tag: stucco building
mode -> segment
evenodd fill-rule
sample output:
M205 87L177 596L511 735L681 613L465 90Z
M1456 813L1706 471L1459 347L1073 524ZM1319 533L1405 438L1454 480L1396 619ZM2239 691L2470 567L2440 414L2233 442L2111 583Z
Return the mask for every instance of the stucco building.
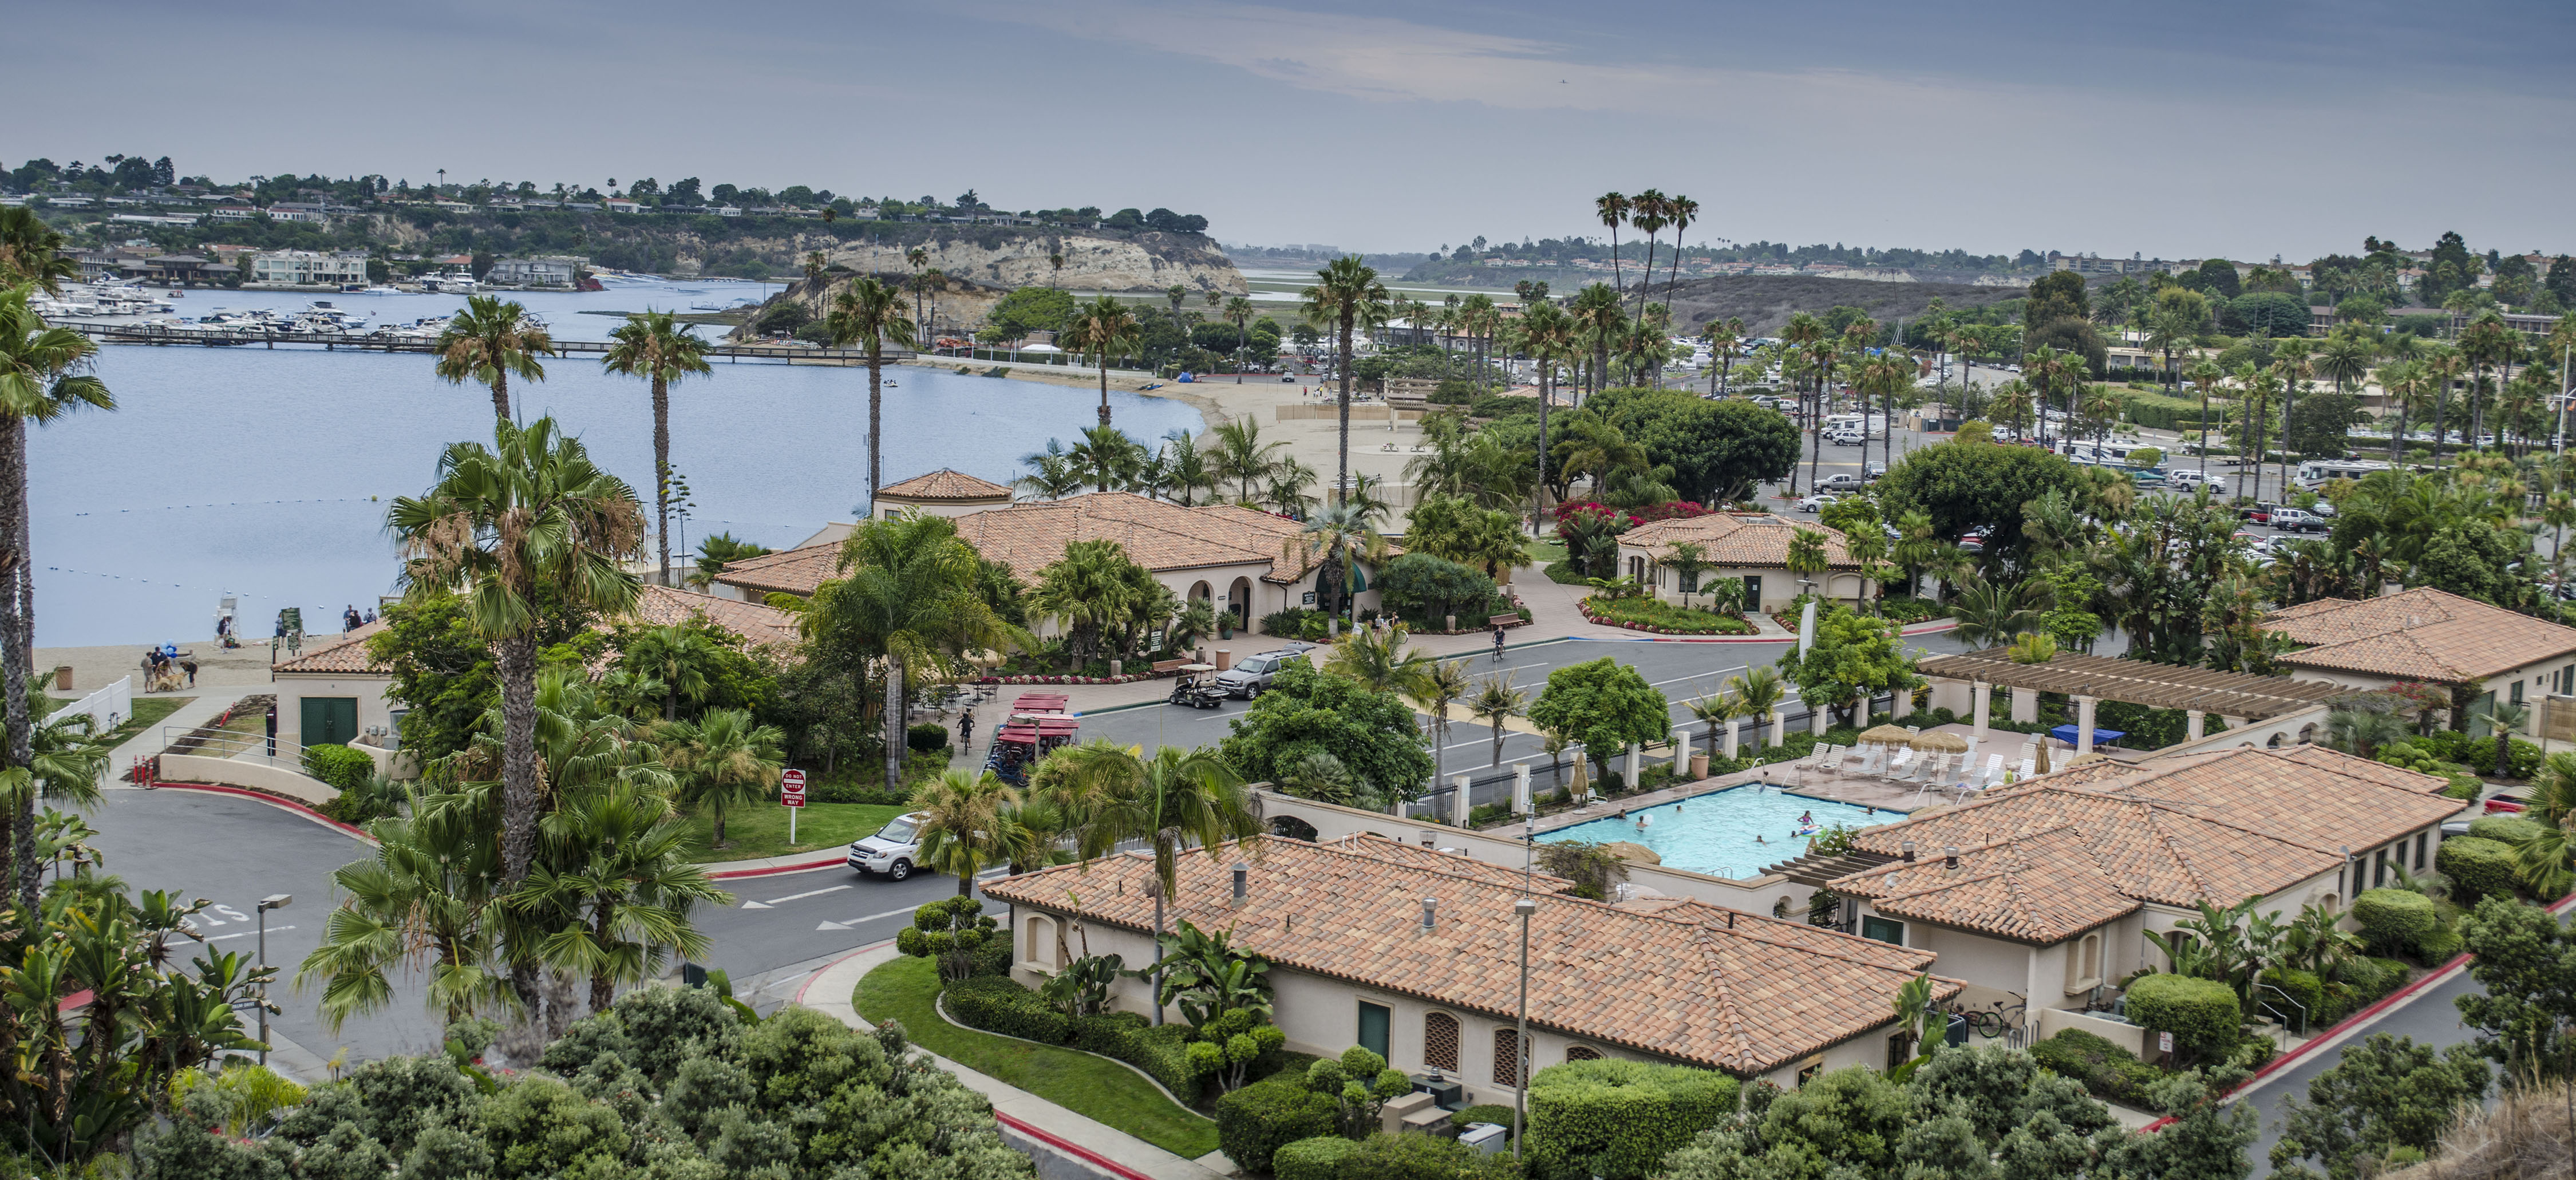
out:
M1850 554L1844 536L1833 528L1762 512L1723 512L1687 519L1661 521L1635 527L1618 538L1622 574L1650 587L1657 598L1681 604L1687 595L1695 602L1705 602L1706 587L1723 580L1738 580L1745 586L1745 610L1769 613L1787 609L1800 594L1810 592L1858 606L1878 597L1879 586ZM1787 562L1790 544L1801 529L1822 535L1827 569L1811 576L1792 573ZM1690 576L1664 565L1677 544L1695 544L1712 567Z

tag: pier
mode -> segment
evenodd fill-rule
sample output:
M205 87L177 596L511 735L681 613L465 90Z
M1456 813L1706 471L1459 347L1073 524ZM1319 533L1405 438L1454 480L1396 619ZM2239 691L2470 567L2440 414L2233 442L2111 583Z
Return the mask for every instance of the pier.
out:
M321 332L261 331L192 332L142 326L70 322L62 324L102 343L231 347L259 345L274 349L277 345L320 346L330 350L433 354L439 351L434 338L393 338ZM772 344L742 344L708 341L703 354L710 359L747 360L806 365L865 366L868 357L867 350ZM606 354L615 345L605 341L558 340L553 347L562 355ZM912 358L914 351L889 349L879 353L883 362L891 363Z

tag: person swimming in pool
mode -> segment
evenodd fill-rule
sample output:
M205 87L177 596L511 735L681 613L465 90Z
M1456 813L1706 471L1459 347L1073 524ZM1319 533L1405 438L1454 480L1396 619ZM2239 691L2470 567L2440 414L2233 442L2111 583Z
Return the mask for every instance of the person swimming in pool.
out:
M1651 815L1648 813L1640 813L1637 817L1635 826L1641 831L1651 825Z
M1757 832L1756 838L1757 844L1767 844L1767 840Z
M1813 821L1811 811L1804 811L1799 818L1798 823L1802 826L1813 825Z

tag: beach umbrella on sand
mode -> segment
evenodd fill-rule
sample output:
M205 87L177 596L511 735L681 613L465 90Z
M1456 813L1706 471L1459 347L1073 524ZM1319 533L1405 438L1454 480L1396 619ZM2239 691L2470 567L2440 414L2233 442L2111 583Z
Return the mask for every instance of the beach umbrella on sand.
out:
M1856 740L1861 743L1882 744L1903 744L1916 736L1905 729L1892 725L1882 724L1861 733Z
M1931 731L1911 736L1910 741L1911 746L1920 751L1935 753L1963 753L1969 748L1966 739L1952 733L1940 731Z

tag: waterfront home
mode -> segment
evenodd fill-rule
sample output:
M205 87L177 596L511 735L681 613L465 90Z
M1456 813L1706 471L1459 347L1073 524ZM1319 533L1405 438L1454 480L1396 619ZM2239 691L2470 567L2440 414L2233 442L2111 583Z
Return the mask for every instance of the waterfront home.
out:
M506 257L496 260L482 280L486 285L529 287L572 287L580 270L588 265L588 258L569 256Z
M1237 629L1281 609L1317 606L1317 564L1311 556L1289 554L1302 527L1297 521L1236 505L1183 506L1126 492L1097 492L1047 501L1025 501L956 515L959 536L987 559L1009 566L1022 581L1031 584L1076 541L1112 540L1185 602L1207 602L1221 614L1232 614ZM753 601L775 592L809 598L824 580L839 577L840 539L835 537L792 549L731 563L715 578L717 592ZM1364 612L1379 605L1371 568L1361 562L1357 603Z
M944 468L889 485L878 490L870 506L875 517L884 520L908 509L941 516L959 517L983 509L1006 506L1013 501L1013 492L1008 486Z
M2465 687L2476 733L2497 702L2534 706L2525 732L2537 732L2543 700L2576 694L2576 629L2429 587L2363 600L2323 599L2276 611L2264 617L2263 628L2284 635L2299 648L2277 657L2293 677L2373 690L2408 682Z
M1291 1049L1329 1055L1362 1044L1409 1074L1433 1069L1463 1082L1473 1103L1510 1103L1521 1063L1521 897L1536 899L1528 925L1527 1048L1530 1072L1573 1060L1621 1058L1701 1067L1790 1087L1823 1070L1858 1064L1884 1067L1911 1056L1912 1044L1894 1030L1896 994L1934 965L1927 951L1682 899L1604 903L1570 896L1568 882L1366 833L1323 844L1283 838L1180 855L1177 886L1163 911L1167 931L1184 920L1270 962L1274 1017ZM1136 851L986 883L985 896L1013 905L1012 976L1034 987L1082 957L1116 954L1131 965L1155 959L1154 859ZM1116 1009L1152 1012L1150 981L1120 979L1111 992ZM1958 982L1934 978L1935 1001L1956 995Z
M1711 585L1726 579L1743 583L1745 611L1771 613L1787 609L1800 594L1812 592L1859 607L1878 595L1879 586L1850 555L1841 532L1816 523L1796 521L1766 512L1721 512L1693 518L1661 521L1635 527L1617 538L1621 574L1650 588L1654 596L1665 601L1705 603ZM1827 568L1822 574L1798 575L1788 569L1789 545L1802 529L1822 536ZM1681 543L1696 544L1712 568L1687 574L1662 564Z

